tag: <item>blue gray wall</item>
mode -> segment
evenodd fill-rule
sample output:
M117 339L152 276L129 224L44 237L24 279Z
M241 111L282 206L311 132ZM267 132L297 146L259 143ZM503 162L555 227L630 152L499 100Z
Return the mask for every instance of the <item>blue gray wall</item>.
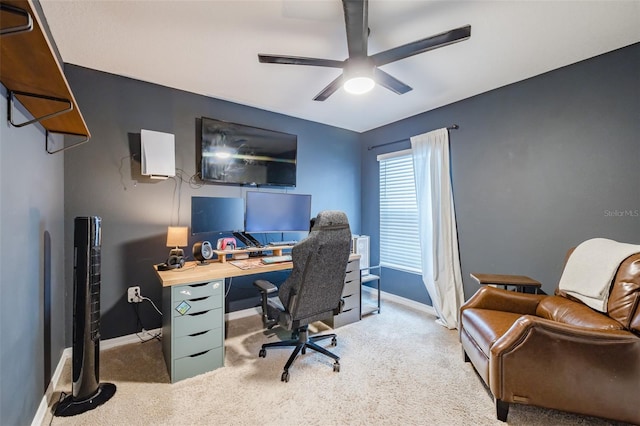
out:
M473 272L499 273L528 275L541 281L545 292L552 293L559 282L566 250L589 238L602 237L639 244L640 237L640 43L364 133L362 151L362 232L371 235L372 262L377 263L379 250L378 211L377 154L409 148L409 141L368 151L367 146L398 140L456 123L461 128L450 132L452 178L459 237L460 253L466 299L479 288L468 275ZM428 300L424 286L416 275L384 271L383 288L387 291L417 300Z
M64 195L63 174L64 158L62 154L50 155L45 152L45 132L36 124L17 129L7 122L7 102L0 103L0 218L0 425L30 424L64 348L65 318L65 291L63 271L64 227ZM17 103L13 118L14 122L23 122L31 118ZM0 84L0 95L4 101L7 91Z
M64 169L67 273L71 277L72 230L74 216L99 215L103 220L102 282L101 295L101 332L104 339L130 334L140 330L133 307L126 299L127 287L140 285L142 294L159 305L161 301L161 288L151 265L165 261L169 249L165 246L167 225L190 226L190 196L218 196L243 197L248 188L236 186L209 185L195 185L188 180L196 171L196 138L199 131L198 119L202 116L274 130L298 135L298 166L297 187L288 191L312 195L312 215L323 209L338 209L346 212L355 233L360 229L360 153L358 133L131 79L67 64L64 71L92 135L91 143L66 152ZM153 181L140 175L139 149L141 128L175 134L176 144L176 168L182 171L184 182L177 178L163 181ZM258 294L251 284L253 280L235 278L227 299L227 312L254 306L258 303ZM142 322L146 329L160 327L161 319L149 302L139 305ZM277 282L284 280L285 274L279 273L265 277ZM191 255L191 245L203 237L190 237L190 245L184 252ZM71 324L72 311L67 309L67 325ZM270 238L280 240L279 234Z

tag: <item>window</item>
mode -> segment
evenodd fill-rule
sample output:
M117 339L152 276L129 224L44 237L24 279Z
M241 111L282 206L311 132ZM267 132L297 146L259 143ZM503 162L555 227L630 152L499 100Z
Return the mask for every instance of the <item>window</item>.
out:
M415 188L413 162L411 150L407 150L378 156L380 181L380 265L386 267L416 273L421 273L421 254L418 227L418 215Z

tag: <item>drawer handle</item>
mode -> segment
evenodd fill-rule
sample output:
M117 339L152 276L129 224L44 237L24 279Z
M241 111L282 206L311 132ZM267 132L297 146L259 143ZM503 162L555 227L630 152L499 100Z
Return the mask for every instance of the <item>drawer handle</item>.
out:
M206 331L195 333L188 336L190 337L194 337L198 336L203 335L209 332L211 330L206 330Z
M196 302L200 301L205 300L210 297L206 296L204 297L203 297L192 299L188 299L191 301Z
M204 355L210 351L211 350L207 350L193 355L188 356L192 358L198 357Z
M193 317L201 315L206 314L211 311L204 311L202 312L195 313L191 314L188 314L188 315Z
M185 287L185 288L180 290L179 293L187 296L191 296L192 292L188 289L202 287L207 285L210 283L203 283L201 284L194 284L186 286Z
M354 296L352 295L354 294L349 294L351 295L345 295L341 297L344 299Z
M202 283L198 284L193 284L189 285L189 287L196 288L205 286L209 284L210 283Z

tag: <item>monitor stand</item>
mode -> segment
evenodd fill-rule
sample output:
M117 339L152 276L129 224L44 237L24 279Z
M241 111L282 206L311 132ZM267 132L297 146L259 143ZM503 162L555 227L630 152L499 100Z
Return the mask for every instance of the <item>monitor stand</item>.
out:
M259 241L249 234L245 232L233 232L233 236L242 242L245 246L250 247L256 247L258 248L262 246Z
M247 238L254 246L258 248L262 247L262 244L255 238L250 234L245 232L242 232L243 236Z

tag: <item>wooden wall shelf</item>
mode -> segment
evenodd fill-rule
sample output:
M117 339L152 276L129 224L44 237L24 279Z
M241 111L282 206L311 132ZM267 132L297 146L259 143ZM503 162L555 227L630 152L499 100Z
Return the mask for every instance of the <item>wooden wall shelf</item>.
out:
M13 107L12 100L17 99L35 119L13 125L19 127L38 120L47 132L47 152L54 153L84 143L90 138L90 133L66 79L62 68L55 55L51 44L44 31L43 26L31 0L0 0L0 5L23 10L32 18L32 29L28 31L12 32L0 36L0 82L8 89L10 101L9 115ZM48 133L71 135L85 138L81 142L60 149L50 150ZM4 8L0 12L0 26L2 30L25 25L25 17Z

